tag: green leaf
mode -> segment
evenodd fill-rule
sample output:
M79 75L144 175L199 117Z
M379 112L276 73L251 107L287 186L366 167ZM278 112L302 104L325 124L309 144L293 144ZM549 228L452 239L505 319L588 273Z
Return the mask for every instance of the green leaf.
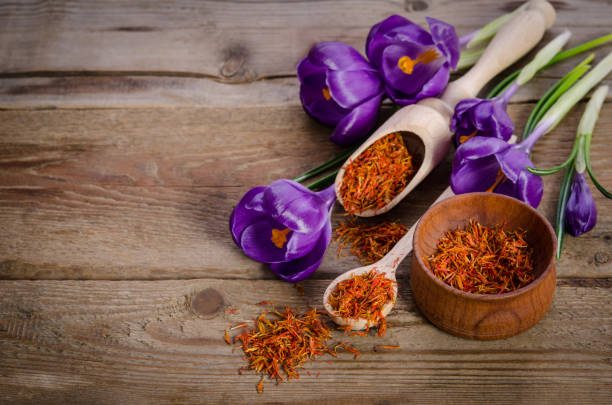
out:
M571 189L571 184L574 174L574 169L571 165L566 171L562 181L558 204L557 203L556 222L557 250L556 255L557 259L561 258L561 253L563 244L563 240L565 232L565 222L567 201L568 201Z
M560 165L550 169L540 169L529 167L527 167L527 170L532 173L541 176L554 174L558 172L572 164L578 152L579 148L579 142L575 141L570 155L566 161Z
M460 53L460 57L457 66L456 70L460 70L465 69L474 65L482 55L487 47L481 47L483 48L471 49L465 50Z
M547 67L584 52L606 43L612 41L612 33L607 35L600 37L575 47L559 53L547 64L543 68Z
M350 156L360 145L351 148L320 165L301 174L293 179L293 181L300 182L310 179L322 173L343 163L347 160Z
M598 190L607 198L612 199L612 194L601 185L596 178L591 168L590 155L591 134L587 134L585 137L585 160L587 172L588 172L591 179Z
M502 93L516 78L520 74L520 70L512 73L507 76L499 83L487 94L486 98L490 99Z
M470 40L466 46L468 49L473 48L481 44L485 43L489 41L494 37L501 27L517 13L525 9L528 3L525 3L512 12L503 15L490 22L477 32L475 36Z
M307 185L306 187L311 190L320 190L327 187L333 183L337 174L338 173L340 169L339 168L321 178Z
M559 53L548 63L542 67L542 69L587 51L611 41L612 41L612 34L608 34L564 51ZM520 70L516 70L508 75L497 85L489 92L486 98L491 98L503 92L516 78L520 74Z
M579 79L590 69L590 65L586 65L592 58L592 54L551 87L541 99L537 103L529 117L525 126L522 137L523 139L533 131L536 125L562 95Z

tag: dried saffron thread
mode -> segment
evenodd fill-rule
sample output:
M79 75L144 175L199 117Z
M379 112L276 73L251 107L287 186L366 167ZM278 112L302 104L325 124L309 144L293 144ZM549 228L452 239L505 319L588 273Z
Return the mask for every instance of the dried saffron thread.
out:
M407 232L407 228L403 225L396 222L384 222L372 225L359 224L353 219L347 221L340 223L334 231L334 241L340 243L337 249L338 258L348 243L352 246L350 252L359 258L360 262L365 265L376 262L384 257L391 249Z
M412 160L412 156L406 146L400 133L391 133L378 140L371 145L346 167L339 192L345 209L349 214L359 213L370 209L381 209L405 188L411 175L415 172Z
M373 347L375 352L383 350L396 350L401 349L401 346L399 345L377 345Z
M266 311L255 319L255 327L250 331L237 335L236 338L242 342L242 348L249 363L249 368L263 374L268 374L269 378L274 378L278 381L284 381L281 371L285 374L287 379L300 378L296 369L306 361L324 353L335 355L327 346L325 342L330 338L330 333L319 317L319 313L314 308L303 315L296 314L287 306L284 312L272 311ZM277 319L268 319L268 315L274 315Z
M535 279L535 274L533 268L532 251L525 240L525 232L520 230L514 231L508 231L504 230L505 225L493 227L487 227L470 218L465 228L447 231L438 241L436 253L426 258L426 264L432 273L446 284L463 291L479 294L498 294L512 291L527 285Z
M367 273L355 275L348 279L341 281L330 295L329 302L333 310L337 312L340 317L354 319L359 318L368 319L368 325L366 331L369 330L370 325L377 325L378 329L378 336L384 335L386 328L386 319L381 312L385 304L394 301L394 289L397 283L387 278L384 274L373 269ZM345 332L350 332L350 325Z

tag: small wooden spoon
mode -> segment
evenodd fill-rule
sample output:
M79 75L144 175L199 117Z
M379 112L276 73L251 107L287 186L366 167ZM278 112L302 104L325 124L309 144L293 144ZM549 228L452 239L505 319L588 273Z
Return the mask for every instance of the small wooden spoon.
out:
M323 303L324 307L334 322L341 326L345 326L350 325L351 330L362 330L369 326L372 327L372 324L368 325L368 320L361 318L344 318L338 315L329 303L330 294L334 291L338 283L354 276L366 273L374 269L381 273L384 273L385 277L393 281L395 285L393 293L393 300L384 305L382 312L383 316L386 316L394 306L397 295L396 270L404 258L412 251L413 247L412 241L416 226L416 222L410 229L382 259L375 263L354 269L344 273L333 280L327 288L323 297ZM437 199L434 204L438 202L454 195L454 194L449 186Z
M357 149L342 167L336 177L335 186L338 201L344 206L340 191L346 167L374 142L391 133L401 133L411 153L416 156L418 169L404 189L384 206L376 210L371 209L356 213L357 216L369 217L387 212L397 204L429 174L445 156L451 143L451 134L449 124L456 104L461 100L474 97L486 83L529 51L540 41L546 29L553 24L555 17L555 10L546 0L531 0L526 7L505 24L490 43L476 65L460 78L449 84L440 99L436 98L423 99L419 103L407 106L396 112Z

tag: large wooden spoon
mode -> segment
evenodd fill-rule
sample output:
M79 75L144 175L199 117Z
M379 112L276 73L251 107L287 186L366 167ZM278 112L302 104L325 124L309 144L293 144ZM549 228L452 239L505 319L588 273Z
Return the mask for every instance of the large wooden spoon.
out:
M478 63L459 79L449 84L440 98L431 98L423 99L419 103L407 106L396 112L355 151L339 171L335 181L335 188L339 203L343 204L340 191L346 167L374 142L391 133L401 133L411 154L416 157L418 169L404 189L380 209L369 209L355 214L360 216L368 217L384 213L394 207L430 173L446 155L451 142L451 134L449 124L456 104L461 100L475 97L486 83L529 51L540 41L546 29L553 24L555 17L554 9L546 0L531 0L526 7L506 23L490 43Z

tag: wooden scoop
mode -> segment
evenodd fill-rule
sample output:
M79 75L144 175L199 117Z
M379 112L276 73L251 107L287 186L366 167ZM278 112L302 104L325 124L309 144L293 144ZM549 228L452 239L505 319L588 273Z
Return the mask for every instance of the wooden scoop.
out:
M364 329L368 326L372 327L372 324L368 325L368 320L361 318L343 318L336 313L329 303L329 297L336 288L337 284L342 281L358 275L364 274L374 269L380 273L384 273L385 277L395 282L396 278L395 274L398 267L402 260L413 250L413 238L416 226L416 222L409 230L382 259L375 263L354 269L344 273L334 279L327 288L323 297L323 303L324 307L334 322L341 326L351 325L351 330L360 330ZM383 316L386 316L394 306L397 293L397 283L393 292L394 299L386 304L381 311ZM449 186L436 200L434 204L454 195Z
M532 49L541 39L546 29L553 24L555 17L555 10L546 0L531 0L525 9L519 12L502 27L488 46L476 65L460 78L450 83L440 98L426 98L415 104L407 106L396 112L355 151L339 171L335 181L335 188L338 200L343 205L342 197L339 192L346 167L374 142L388 134L398 132L402 135L408 148L419 166L416 172L404 189L384 206L378 209L369 209L355 214L359 216L368 217L384 213L394 207L432 171L446 155L451 141L450 122L456 104L463 99L474 98L486 83Z

